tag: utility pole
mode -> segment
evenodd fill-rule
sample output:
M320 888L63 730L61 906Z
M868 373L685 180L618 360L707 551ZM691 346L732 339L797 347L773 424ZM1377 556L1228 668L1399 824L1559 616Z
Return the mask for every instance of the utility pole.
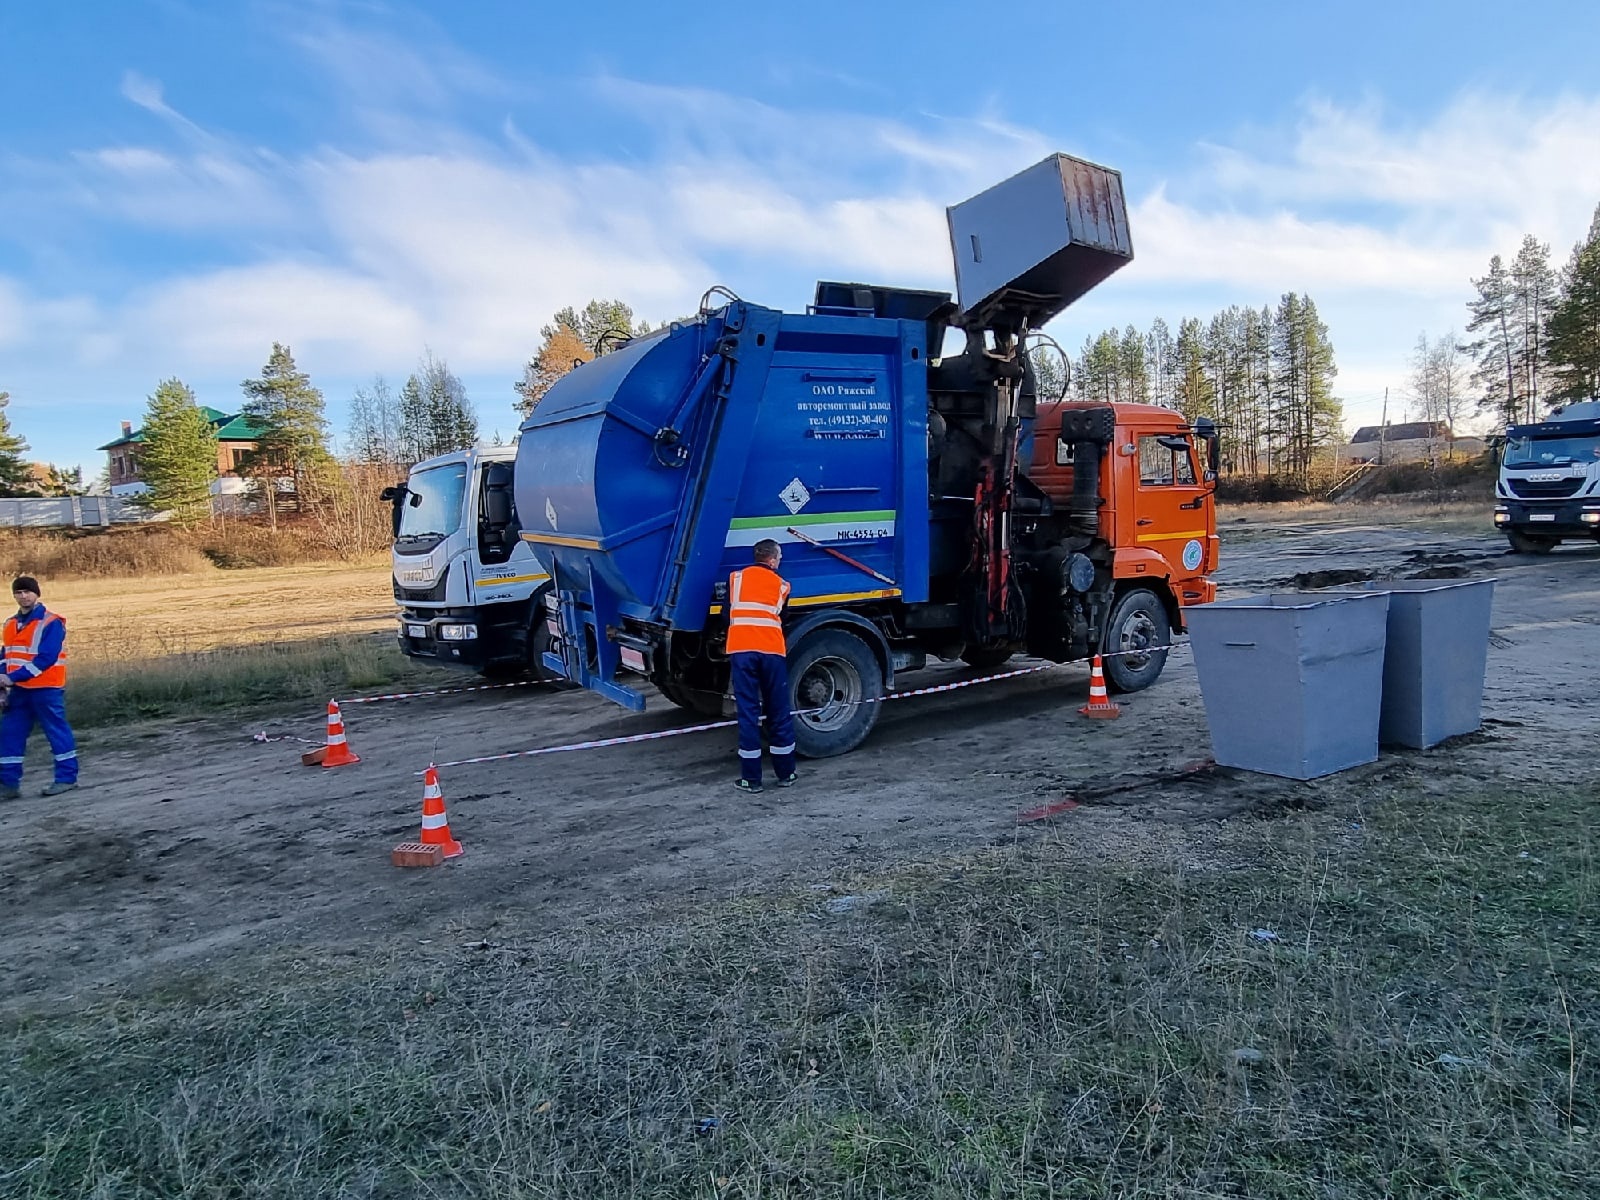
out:
M1388 421L1387 420L1388 396L1389 388L1385 386L1384 396L1380 426L1380 441L1378 457L1378 464L1383 466Z

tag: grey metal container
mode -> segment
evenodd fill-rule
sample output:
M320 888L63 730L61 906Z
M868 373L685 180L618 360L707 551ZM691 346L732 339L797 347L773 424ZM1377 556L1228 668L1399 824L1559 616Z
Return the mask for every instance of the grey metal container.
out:
M1387 592L1338 594L1280 594L1242 598L1187 608L1185 613L1217 764L1299 779L1310 779L1376 760L1389 596Z
M1057 314L1133 258L1120 172L1058 153L947 210L957 280L958 302L963 312L971 313L1009 293L1024 293L1034 298L1031 307L1037 326Z
M1379 736L1382 743L1421 749L1480 728L1495 580L1410 580L1375 583L1337 592L1388 593L1387 639Z

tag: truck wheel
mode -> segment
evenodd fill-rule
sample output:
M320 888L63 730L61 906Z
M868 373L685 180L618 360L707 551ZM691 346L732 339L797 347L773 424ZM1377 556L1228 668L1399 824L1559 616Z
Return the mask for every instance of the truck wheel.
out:
M1163 670L1171 640L1171 628L1165 605L1154 592L1142 588L1127 592L1116 602L1107 624L1102 653L1116 656L1104 658L1103 666L1109 690L1121 693L1135 692L1153 685Z
M804 758L821 758L843 754L860 745L877 721L885 688L883 668L872 648L860 637L844 628L824 628L806 637L788 656L791 708L796 714L794 721L797 754Z
M979 670L992 670L1004 664L1013 657L1014 651L1007 647L987 647L969 646L961 655L962 661Z
M722 715L722 697L720 693L715 693L670 682L664 683L658 682L656 686L663 696L677 707L696 714L717 717Z
M1558 543L1559 539L1534 535L1508 530L1507 535L1510 546L1513 553L1522 554L1542 555L1550 553Z

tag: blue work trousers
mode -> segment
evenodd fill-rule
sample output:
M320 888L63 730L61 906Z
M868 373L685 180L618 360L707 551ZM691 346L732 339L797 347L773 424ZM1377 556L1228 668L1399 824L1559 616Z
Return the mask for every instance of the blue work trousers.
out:
M42 727L54 757L54 780L59 783L75 783L78 776L78 761L74 736L66 720L63 688L30 688L14 686L7 690L6 710L0 716L0 785L17 786L22 778L26 743L36 723Z
M736 652L730 656L738 721L741 776L752 783L760 783L762 776L762 717L765 712L770 750L775 771L780 779L794 774L796 769L795 742L790 701L786 659L780 655L754 652Z

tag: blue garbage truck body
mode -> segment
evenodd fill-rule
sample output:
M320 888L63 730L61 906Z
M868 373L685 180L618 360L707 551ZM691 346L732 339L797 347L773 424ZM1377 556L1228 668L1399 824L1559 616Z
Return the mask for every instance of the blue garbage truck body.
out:
M1117 594L1111 550L1097 523L1101 488L1086 478L1079 501L1046 495L1027 481L1037 397L1025 343L1026 333L1131 257L1116 173L1058 156L1035 167L1031 204L1046 204L1039 241L1053 242L1056 266L1036 247L982 243L983 232L962 236L960 206L951 213L958 261L1012 257L1032 272L1026 291L982 277L956 305L948 293L824 283L807 313L788 313L735 299L578 366L548 391L521 427L514 484L522 535L551 574L548 667L628 708L643 709L649 684L681 707L720 714L728 686L725 601L729 573L751 563L754 543L768 537L784 545L783 574L793 588L785 620L800 753L817 757L849 750L865 737L897 672L923 666L928 653L990 665L1024 649L1064 660L1096 649ZM1110 405L1078 419L1094 479L1112 440ZM1073 225L1074 171L1099 209ZM1152 628L1146 668L1159 674L1168 628ZM965 350L940 358L946 329L965 334ZM1125 688L1146 684L1135 670L1125 673Z

